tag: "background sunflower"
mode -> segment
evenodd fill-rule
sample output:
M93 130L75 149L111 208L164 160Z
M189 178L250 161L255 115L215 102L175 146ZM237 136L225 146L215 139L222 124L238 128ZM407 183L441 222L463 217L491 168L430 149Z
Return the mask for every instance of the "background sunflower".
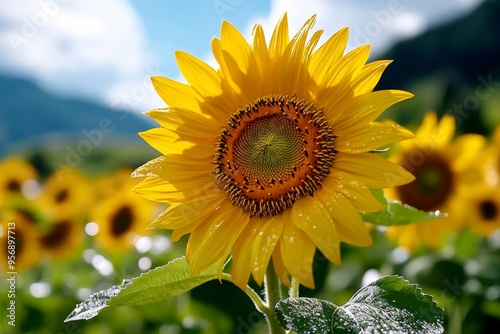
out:
M398 244L414 251L420 243L434 249L439 248L446 236L455 233L463 227L466 221L465 217L467 209L465 196L472 183L469 176L474 163L485 143L485 138L479 135L469 134L460 136L454 140L455 128L455 121L452 115L446 115L438 122L435 112L430 112L425 115L421 126L416 131L416 135L414 139L399 144L395 149L396 153L391 159L397 162L413 173L416 178L413 182L403 186L386 189L385 193L389 199L398 200L421 210L443 213L443 217L414 225L392 227L388 228L387 233L390 238L397 240Z

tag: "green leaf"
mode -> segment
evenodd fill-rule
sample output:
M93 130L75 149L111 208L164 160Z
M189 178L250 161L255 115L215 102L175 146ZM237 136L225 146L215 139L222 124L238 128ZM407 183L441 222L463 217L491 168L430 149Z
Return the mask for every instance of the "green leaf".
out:
M430 295L422 293L421 289L398 276L386 276L360 289L345 305L338 307L332 303L311 298L304 298L286 299L276 304L276 311L279 322L282 327L293 330L297 333L341 333L345 334L366 333L387 333L391 332L404 333L440 333L444 331L442 324L443 320L443 309L438 307Z
M70 315L66 318L65 322L77 320L87 320L96 316L102 308L129 305L142 305L156 302L164 300L169 297L178 295L188 291L204 283L218 278L217 273L217 264L195 276L190 276L189 271L189 265L183 256L170 262L163 266L158 267L131 280L124 280L121 285L112 287L93 294L87 299L81 303L77 305Z
M398 226L428 221L440 217L439 213L421 211L409 205L401 203L398 201L387 201L382 190L373 190L373 193L379 201L386 205L386 209L382 211L373 213L366 213L362 214L364 221L370 223L377 225L390 226Z
M279 301L275 308L277 318L280 325L287 330L292 330L296 333L331 333L331 326L333 314L338 307L334 304L328 301L304 297L298 298L290 298Z

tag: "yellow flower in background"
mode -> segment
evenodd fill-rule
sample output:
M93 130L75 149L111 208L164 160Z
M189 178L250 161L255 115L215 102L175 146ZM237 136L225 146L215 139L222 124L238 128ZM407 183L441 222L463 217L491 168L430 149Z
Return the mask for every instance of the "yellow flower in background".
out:
M0 236L0 254L2 258L0 262L3 269L8 272L20 272L26 269L34 267L38 264L41 258L39 235L36 223L29 213L21 210L9 210L0 215L0 221L2 229ZM15 233L11 234L15 243L15 265L14 269L7 266L8 264L7 260L10 255L8 252L8 241L9 229Z
M84 237L84 230L79 217L68 216L66 217L62 216L52 220L51 223L45 232L40 235L40 242L43 253L53 259L60 260L69 258L75 254L80 250Z
M468 223L471 229L480 235L486 237L498 229L500 229L500 186L491 186L483 184L472 189L467 198L468 207L467 214Z
M500 124L495 130L492 136L491 141L485 151L484 158L483 160L479 162L481 168L484 175L484 182L490 185L494 186L500 184Z
M189 233L186 256L193 275L218 262L219 274L227 258L232 253L233 264L231 274L236 284L244 289L251 273L260 285L271 258L276 272L283 282L288 283L287 272L305 286L314 287L312 263L316 247L332 262L340 264L340 241L359 246L369 246L373 242L358 211L371 212L384 209L369 190L408 183L414 177L402 168L370 152L396 141L412 137L410 132L395 124L373 122L385 109L398 102L410 98L412 94L397 90L372 91L390 61L378 61L366 64L370 49L366 44L344 55L348 34L347 28L340 30L317 48L322 31L316 31L308 38L316 18L309 19L293 38L289 38L286 13L278 23L268 44L260 24L254 26L252 45L248 44L238 30L225 21L222 25L220 38L212 39L212 50L219 67L217 71L193 56L180 51L176 53L177 62L188 84L161 77L153 77L153 85L169 108L153 110L147 113L162 126L142 133L142 138L163 155L136 169L133 176L145 178L134 190L146 198L169 204L169 208L150 225L154 228L173 229L172 237L174 241Z
M26 185L27 181L37 181L39 177L38 173L34 167L31 164L20 158L14 157L10 157L0 161L0 210L4 209L8 204L9 201L18 196L24 196L22 192L23 188L23 185ZM26 189L24 189L25 193Z
M76 170L68 168L69 169L62 169L50 176L44 183L40 196L37 200L42 209L51 220L61 217L77 217L87 212L92 199L88 180Z
M384 190L389 199L400 201L423 211L439 211L446 214L446 216L422 223L404 226L390 227L387 231L389 238L397 240L398 244L412 251L422 242L428 247L436 249L441 245L442 239L447 233L456 231L463 227L465 222L466 204L463 199L472 181L469 172L477 155L485 143L485 138L479 135L471 134L462 135L453 140L455 132L455 119L450 115L444 116L438 123L436 113L430 112L426 114L413 140L399 143L396 149L397 153L392 160L397 162L416 176L415 181L405 185Z
M156 204L140 197L131 191L130 188L124 188L122 191L116 194L103 200L94 207L91 214L91 220L97 224L98 230L95 239L97 245L102 249L112 252L119 252L131 248L136 237L148 234L146 228L156 212Z
M118 192L120 192L125 189L129 190L138 183L136 179L132 179L130 175L134 169L128 168L122 168L111 174L102 176L93 181L92 184L94 200L98 200L113 196Z

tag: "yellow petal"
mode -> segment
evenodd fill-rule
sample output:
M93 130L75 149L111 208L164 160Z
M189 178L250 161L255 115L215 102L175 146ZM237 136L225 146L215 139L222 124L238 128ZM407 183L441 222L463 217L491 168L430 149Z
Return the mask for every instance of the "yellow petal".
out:
M316 248L314 242L301 230L291 223L291 219L290 210L286 210L283 214L285 221L282 237L280 241L281 254L285 265L290 274L301 284L312 289L314 288L314 282L312 270L313 260Z
M397 124L390 122L378 123L380 122L373 122L367 125L354 127L347 131L343 131L339 130L335 131L336 138L335 143L335 148L336 150L348 153L358 153L367 152L387 147L394 142L412 138L415 136L408 130Z
M351 51L339 60L337 64L330 70L325 78L326 80L323 82L318 82L323 86L327 88L329 87L333 87L337 85L344 80L349 80L353 78L363 67L368 59L370 51L370 45L363 45Z
M187 81L202 97L219 96L223 94L221 78L212 67L195 57L185 52L180 51L176 51L176 58L179 68Z
M253 243L264 223L264 220L256 218L252 218L246 225L233 245L232 249L233 265L231 272L231 275L235 284L243 290L245 290L249 279L252 268L252 257L251 253Z
M285 51L286 47L289 43L289 39L288 22L287 13L285 12L278 22L274 30L270 41L269 48L269 52L272 59L277 59L281 57Z
M338 152L335 160L333 166L334 169L349 174L363 183L370 188L379 188L392 187L408 183L414 180L414 176L402 167L383 158L375 154L369 153L350 154L341 152Z
M439 147L446 147L451 141L454 135L455 131L455 118L451 115L446 115L441 118L437 128L433 133L432 139L434 140Z
M213 152L215 141L201 140L199 138L182 135L182 136L177 132L167 130L163 128L153 128L139 133L139 135L152 147L164 155L176 155L174 154L185 155L196 159L205 158L213 156Z
M304 65L305 55L304 56L308 34L315 22L316 16L309 18L306 22L292 39L285 51L285 56L287 59L284 66L285 72L282 77L284 80L284 90L287 91L295 92L299 90L299 84L306 87L309 86L307 82L309 79L307 69Z
M155 201L163 203L177 203L185 200L184 193L180 191L172 185L169 181L156 177L147 177L135 186L133 189L134 192L149 200Z
M437 126L438 122L437 121L437 115L433 112L427 112L424 116L424 117L419 127L416 131L416 140L431 138L433 133L433 132Z
M322 189L316 191L320 193L318 195L329 197L334 196L339 193L348 198L357 210L364 212L374 212L383 210L386 206L379 202L372 193L365 185L350 175L346 173L338 171L332 171L324 180Z
M268 219L260 219L265 221L262 227L252 243L252 257L251 264L253 277L260 286L263 281L265 273L276 245L280 239L283 227L283 221L280 216L275 216Z
M260 70L261 78L267 76L270 72L270 58L269 53L266 42L264 33L261 24L255 24L253 31L253 41L252 48L256 58L256 61ZM270 80L264 80L261 84L263 85L262 89L265 94L270 94Z
M176 229L188 225L194 225L196 226L215 210L219 206L225 198L224 196L200 196L200 197L190 201L179 204L175 204L170 206L155 219L147 228L162 229ZM223 195L221 192L219 195Z
M210 191L206 188L212 184L213 184L212 190L216 188L212 173L212 157L207 157L204 159L197 159L182 155L177 154L157 158L150 161L135 170L132 175L134 177L153 176L157 176L169 181L179 190L184 191L195 190L193 189L182 187L185 186L191 187L193 182L200 180L200 185L204 185L201 189L197 187L196 191ZM207 182L206 176L211 177L212 182Z
M318 198L328 210L334 220L337 233L340 240L356 246L370 246L372 243L372 239L364 223L361 218L359 212L354 207L349 200L339 193L329 192L331 193L323 192L319 192Z
M338 104L334 110L326 108L325 113L330 122L331 126L338 131L345 132L354 126L361 124L367 124L373 121L383 112L389 107L396 103L407 99L413 96L413 94L403 91L395 90L383 90L357 96L342 103Z
M486 144L486 139L484 136L476 134L466 134L460 136L454 140L452 144L448 148L447 152L446 152L450 159L453 170L460 171L466 168L471 165L471 164L478 155L478 153Z
M361 72L353 80L351 86L354 87L354 94L355 96L372 92L378 83L380 79L382 74L388 66L393 60L381 60L379 61L375 61L371 63L365 65Z
M215 122L206 116L198 113L192 112L191 110L178 108L174 109L164 108L159 109L154 109L146 112L146 115L152 118L160 124L164 128L170 131L175 131L188 136L196 138L197 137L202 138L207 141L211 139L214 144L216 141L217 135L220 130L220 125Z
M157 76L152 76L152 84L159 95L170 108L182 108L190 110L194 112L201 113L200 104L202 100L198 93L190 86L184 84L168 78Z
M188 247L190 251L186 250L186 258L190 264L190 269L191 275L195 275L205 269L225 255L232 246L239 235L248 222L248 215L244 213L239 207L233 207L229 201L224 201L220 206L213 214L209 221L200 225L192 232L188 241Z
M250 46L249 45L239 31L232 25L228 21L223 21L221 29L221 45L222 49L232 56L237 66L241 72L245 73L249 65Z
M292 222L300 229L305 232L327 259L336 264L340 264L340 241L335 227L335 223L328 209L319 201L315 197L305 196L295 203L292 209Z
M347 43L348 35L348 28L346 27L337 32L332 36L312 55L309 68L311 75L315 80L317 82L325 82L327 74L332 66L341 59Z
M280 247L275 247L272 257L274 269L281 282L285 285L289 287L291 285L284 262Z
M131 175L133 178L146 177L155 177L159 176L158 173L164 166L165 161L165 157L164 156L160 156L149 161L144 164L133 171Z

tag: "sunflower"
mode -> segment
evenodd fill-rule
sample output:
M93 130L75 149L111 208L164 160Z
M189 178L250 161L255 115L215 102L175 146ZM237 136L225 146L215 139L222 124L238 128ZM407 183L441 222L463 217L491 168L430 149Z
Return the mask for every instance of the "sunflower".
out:
M0 252L2 259L0 262L2 267L7 272L19 272L35 266L39 263L41 256L39 239L39 235L35 221L28 211L13 209L5 212L0 217L0 221L2 229L0 236ZM12 254L8 253L9 239L10 234L13 238L15 250L15 263L13 268L8 266L7 260Z
M468 223L471 229L480 235L487 237L496 230L500 228L500 186L491 186L483 184L476 187L469 192L468 203L470 207L467 213Z
M392 159L414 174L416 179L408 184L384 190L388 199L397 200L424 211L439 211L446 214L442 217L418 224L387 228L387 232L390 239L396 239L400 245L410 250L414 250L422 242L430 248L437 249L446 235L463 227L465 222L466 203L464 198L471 184L475 182L470 173L476 157L485 143L485 138L479 135L471 134L462 135L453 140L455 129L455 120L452 115L446 115L438 122L436 114L428 111L413 140L399 143L395 155Z
M23 196L23 185L26 185L26 181L34 181L38 180L38 173L34 167L23 159L15 157L11 157L5 159L0 162L0 209L1 209L8 205L8 202L18 196Z
M174 241L189 233L186 257L193 275L217 262L220 276L227 257L232 254L232 278L244 290L251 274L260 285L271 259L276 273L284 283L289 284L288 273L304 286L313 287L312 260L317 247L331 262L340 263L340 241L360 246L370 246L372 240L359 213L377 211L383 208L369 189L405 184L413 180L413 176L401 167L371 152L395 141L413 137L409 131L395 124L373 122L385 109L398 102L410 98L412 94L397 90L372 91L390 61L377 61L367 64L370 46L362 46L344 55L348 34L348 28L340 30L317 48L322 31L317 31L308 37L316 19L312 16L290 40L286 13L279 21L268 44L260 24L254 26L252 44L247 43L238 30L227 22L222 22L221 39L213 38L211 45L214 56L219 66L217 70L191 55L180 51L176 52L177 63L188 85L163 77L152 77L154 87L169 108L151 110L147 114L162 126L140 133L141 137L163 155L136 169L132 176L145 177L135 188L136 192L149 199L169 204L168 208L151 224L152 228L173 229L172 237Z
M118 192L120 192L124 189L129 189L134 186L138 183L136 179L131 179L130 175L133 169L129 168L122 168L109 175L105 175L98 178L92 182L93 195L94 199L98 201L114 195Z
M118 193L101 201L93 210L91 214L91 220L97 224L98 230L95 236L95 240L98 246L102 249L113 252L125 250L133 246L134 238L147 234L146 228L152 217L154 217L156 207L155 203L142 198L130 191L130 188L124 188Z
M53 174L45 181L39 198L37 198L37 202L50 220L56 220L62 217L77 217L82 215L91 202L91 191L87 180L80 173L73 169L68 168Z
M45 232L40 235L39 240L43 253L53 259L62 260L69 258L79 250L83 242L84 231L80 219L76 217L68 216L60 216L52 219L50 224L47 228Z

